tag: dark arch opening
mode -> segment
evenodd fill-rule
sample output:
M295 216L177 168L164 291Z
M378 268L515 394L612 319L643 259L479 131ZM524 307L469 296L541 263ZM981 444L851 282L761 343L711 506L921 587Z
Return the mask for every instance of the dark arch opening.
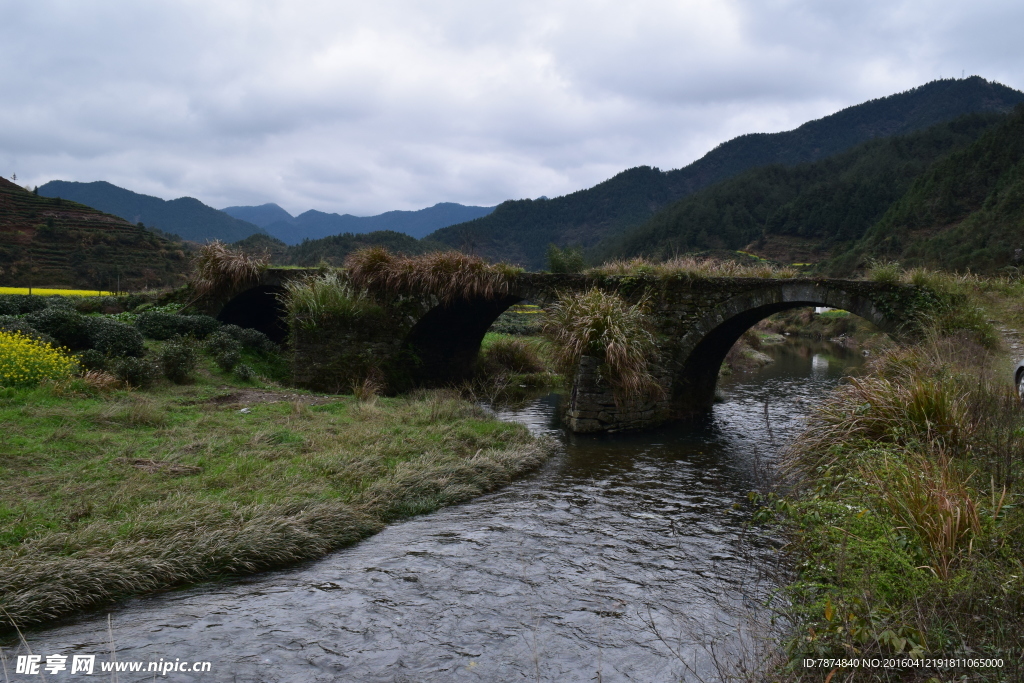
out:
M474 365L485 334L501 313L523 299L515 296L507 296L496 299L457 300L449 304L435 307L422 317L411 330L406 341L406 348L414 354L417 360L412 378L414 383L420 385L442 385L460 382L472 378Z
M793 309L822 306L828 304L812 301L789 301L772 303L752 308L732 316L714 328L699 341L684 362L673 384L672 398L675 410L683 416L707 410L713 403L720 368L731 348L746 331L762 320L774 314ZM858 316L873 324L871 320L863 316ZM856 316L856 311L848 311Z
M288 331L286 320L286 310L280 299L285 290L281 286L263 285L245 291L229 301L216 318L226 324L232 324L261 331L277 344L286 341Z

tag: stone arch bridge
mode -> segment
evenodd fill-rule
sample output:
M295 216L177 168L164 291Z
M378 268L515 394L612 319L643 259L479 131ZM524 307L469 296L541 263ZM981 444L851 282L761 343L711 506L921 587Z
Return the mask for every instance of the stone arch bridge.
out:
M599 277L524 272L511 283L507 292L489 298L457 299L445 305L435 297L423 295L392 296L360 318L339 322L329 329L288 329L278 297L286 281L310 273L301 269L268 269L257 284L208 304L207 310L225 322L261 329L280 342L289 334L294 383L323 391L345 391L368 376L377 377L393 392L416 386L443 385L469 379L484 335L499 315L512 305L526 300L542 306L555 301L561 294L597 287L634 303L646 295L659 346L658 359L652 359L652 372L666 392L663 399L616 406L608 383L601 379L598 359L584 357L574 376L565 420L568 427L577 432L613 431L648 427L706 410L712 404L719 368L730 348L748 328L772 314L798 307L823 306L844 309L867 320L892 336L903 332L916 288L906 285L835 279L696 278L639 276Z

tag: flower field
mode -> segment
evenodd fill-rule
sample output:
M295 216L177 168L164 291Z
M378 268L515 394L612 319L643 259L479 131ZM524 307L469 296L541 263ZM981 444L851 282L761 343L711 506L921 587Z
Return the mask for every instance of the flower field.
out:
M54 295L69 296L113 296L113 292L98 290L51 289L47 288L6 287L0 287L0 295L12 294L21 295L56 296Z

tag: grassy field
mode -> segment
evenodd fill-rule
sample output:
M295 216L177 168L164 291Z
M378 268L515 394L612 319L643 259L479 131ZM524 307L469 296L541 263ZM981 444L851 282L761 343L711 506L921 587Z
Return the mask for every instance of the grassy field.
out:
M547 455L546 445L530 436L524 427L493 420L480 408L448 392L421 392L398 398L318 396L261 382L246 383L218 370L207 358L193 383L178 386L162 380L147 391L96 391L77 380L30 389L0 389L0 552L0 603L10 617L0 616L0 626L35 624L136 593L262 569L316 557L376 532L386 523L467 499L493 489L538 466Z

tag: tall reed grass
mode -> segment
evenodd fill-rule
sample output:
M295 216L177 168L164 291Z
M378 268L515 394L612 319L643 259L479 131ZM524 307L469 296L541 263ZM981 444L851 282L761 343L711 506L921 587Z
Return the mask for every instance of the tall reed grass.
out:
M552 343L554 361L561 374L571 379L583 355L600 358L602 371L613 388L616 401L624 402L664 396L664 389L649 372L649 361L657 357L658 349L647 312L647 300L630 305L616 294L604 292L596 287L585 292L562 295L559 300L547 313L543 331Z
M336 271L325 271L307 277L286 282L283 302L292 321L303 329L314 329L327 324L364 319L383 314L383 309L369 297L368 293L351 285Z
M215 240L200 247L189 283L197 299L212 296L238 288L257 280L262 272L269 266L269 254L252 256L239 251L235 251L219 240Z
M687 256L679 256L666 261L656 262L640 257L610 261L586 271L587 274L609 276L647 275L659 277L680 277L690 279L701 279L719 277L790 278L799 276L798 270L788 267L779 267L766 262L754 264L743 264L735 261Z
M393 254L383 247L373 247L354 252L347 257L345 263L350 281L357 287L390 295L410 294L433 295L446 305L457 299L478 298L494 298L508 294L515 279L523 270L505 263L489 264L481 258L456 251L435 252L413 257Z

